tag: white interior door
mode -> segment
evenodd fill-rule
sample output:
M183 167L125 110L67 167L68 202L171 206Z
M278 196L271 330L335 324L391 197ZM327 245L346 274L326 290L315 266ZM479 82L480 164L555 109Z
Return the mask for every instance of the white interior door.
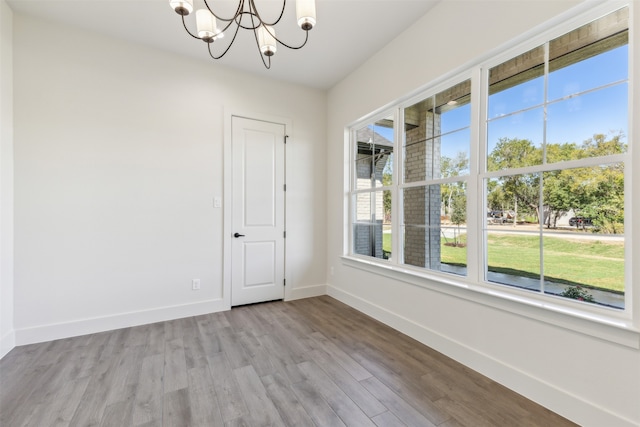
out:
M285 212L285 125L237 117L232 117L232 209L231 306L281 299L284 297Z

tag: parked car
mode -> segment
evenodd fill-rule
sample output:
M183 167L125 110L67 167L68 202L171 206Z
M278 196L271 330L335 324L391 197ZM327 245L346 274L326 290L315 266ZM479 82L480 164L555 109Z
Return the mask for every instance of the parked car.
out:
M575 217L571 217L569 220L569 225L578 227L593 226L591 218L589 218L581 216L577 216Z

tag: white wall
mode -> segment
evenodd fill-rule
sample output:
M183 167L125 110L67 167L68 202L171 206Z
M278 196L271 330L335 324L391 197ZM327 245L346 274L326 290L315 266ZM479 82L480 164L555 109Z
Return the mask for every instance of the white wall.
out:
M417 286L383 270L376 274L341 259L345 240L345 193L348 183L343 170L345 163L345 126L435 80L474 61L533 28L566 13L580 2L523 1L447 1L439 3L433 10L330 91L328 103L328 158L327 162L328 250L327 266L329 294L389 324L526 396L585 426L640 426L640 357L637 332L625 332L629 340L623 345L601 338L614 331L585 321L563 319L576 325L571 328L558 327L552 315L547 322L519 315L518 310L526 312L528 308L514 303L508 311L488 298L480 298L468 291L458 291L464 298L441 291L447 286L424 280L425 286ZM640 193L633 187L634 211L628 229L633 265L640 265L640 236L633 224L640 222ZM640 107L640 84L636 83L633 104L637 112ZM640 6L633 9L633 25L640 27ZM634 169L640 170L640 149L633 152ZM633 308L637 314L640 308L637 292L633 297ZM640 126L637 119L633 125L635 135L640 135ZM635 58L640 58L640 43L635 43ZM634 175L629 187L640 178Z
M288 206L287 213L288 233L287 286L293 286L292 298L325 292L325 186L326 94L319 91L262 79L230 70L206 60L195 60L14 14L15 179L15 325L17 345L102 330L226 309L223 297L223 209L213 209L213 196L223 196L223 130L225 108L291 119L294 128L287 149ZM191 278L201 278L201 291L191 291Z
M0 0L0 145L0 359L15 345L15 338L13 320L14 313L13 254L13 65L12 61L13 13L4 0Z

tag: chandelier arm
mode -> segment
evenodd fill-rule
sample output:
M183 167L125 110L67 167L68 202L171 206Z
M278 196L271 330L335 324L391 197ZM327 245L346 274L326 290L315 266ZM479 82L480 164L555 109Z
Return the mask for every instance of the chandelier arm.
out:
M208 43L208 50L211 57L216 60L221 58L229 51L235 40L238 33L240 27L238 26L235 31L234 35L229 44L223 52L218 56L213 55L211 51L211 44L213 43Z
M250 10L251 11L244 11L238 15L235 19L236 24L240 27L247 30L256 30L262 23L262 22L257 14ZM244 15L249 15L252 23L251 27L244 24L242 24L242 19ZM259 22L256 26L254 19L254 18L258 18Z
M185 29L188 34L194 38L200 40L202 40L203 39L191 33L187 26L186 27L185 17L186 16L182 15L182 22Z
M234 18L234 20L229 21L220 32L224 33L225 32L234 24L234 21L236 24L236 31L237 33L238 29L240 26L236 20L235 19L237 18Z
M286 6L286 0L283 0L283 5L279 16L273 23L269 23L262 19L259 13L255 4L255 0L248 0L249 2L250 10L253 10L253 12L260 22L264 25L274 26L279 23L282 18L283 17Z
M309 34L309 30L305 30L305 38L301 45L297 46L292 46L287 44L282 41L269 31L267 27L267 32L272 36L273 36L276 41L285 47L291 49L295 50L300 49L305 46L308 41Z
M207 0L204 0L204 3L207 8L214 16L216 18L222 21L228 22L233 21L243 12L241 12L244 8L244 1L246 0L240 0L238 4L238 7L233 17L228 19L218 16L209 5L208 6Z

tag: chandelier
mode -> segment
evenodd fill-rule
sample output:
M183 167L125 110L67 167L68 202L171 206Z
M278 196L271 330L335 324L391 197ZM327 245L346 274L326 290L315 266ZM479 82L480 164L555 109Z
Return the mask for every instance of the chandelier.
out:
M206 43L210 56L214 59L220 59L229 51L235 40L240 28L253 31L255 39L263 64L268 70L271 66L271 57L276 53L278 44L290 49L300 49L307 43L309 30L316 24L315 0L296 0L297 23L305 33L304 41L299 45L291 45L284 42L276 36L275 27L283 17L287 0L283 0L282 8L277 19L272 22L265 21L261 16L256 7L255 0L238 0L238 5L235 13L232 17L224 18L215 13L205 0L204 1L206 8L196 10L196 23L197 31L195 35L188 28L184 18L193 11L193 0L170 0L170 4L174 11L181 16L183 25L189 35ZM212 46L216 40L223 38L230 27L233 34L232 39L224 49L218 54L214 54ZM221 30L218 26L218 21L222 21Z

